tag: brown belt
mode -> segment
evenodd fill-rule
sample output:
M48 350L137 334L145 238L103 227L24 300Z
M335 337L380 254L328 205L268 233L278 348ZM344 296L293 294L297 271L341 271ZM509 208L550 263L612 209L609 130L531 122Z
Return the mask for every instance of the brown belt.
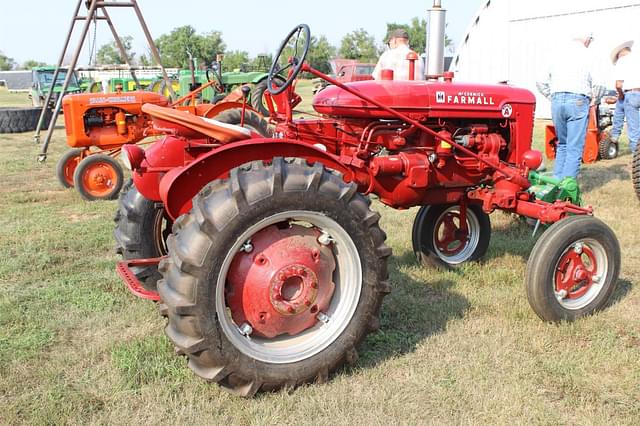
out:
M640 88L631 88L633 89L628 89L624 91L626 92L640 92Z

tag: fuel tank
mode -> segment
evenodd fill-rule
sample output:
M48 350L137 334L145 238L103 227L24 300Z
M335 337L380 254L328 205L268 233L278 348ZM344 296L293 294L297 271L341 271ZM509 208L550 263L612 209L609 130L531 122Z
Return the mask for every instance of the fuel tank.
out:
M418 81L365 81L349 83L349 87L358 91L384 105L398 110L404 113L417 114L417 118L435 118L439 117L454 118L511 118L517 106L529 106L532 112L535 105L535 96L528 90L511 86L506 84L488 85L448 82ZM389 113L336 86L329 86L314 97L312 106L319 113L331 116L362 118L394 118Z

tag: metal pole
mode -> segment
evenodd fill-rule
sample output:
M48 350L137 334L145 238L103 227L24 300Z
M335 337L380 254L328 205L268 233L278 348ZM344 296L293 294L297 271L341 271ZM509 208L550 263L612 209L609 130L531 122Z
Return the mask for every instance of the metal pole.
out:
M87 35L92 20L97 8L98 0L91 0L90 6L80 38L78 45L74 53L65 78L60 96L58 97L45 140L43 144L41 152L38 157L38 161L42 162L46 161L48 147L54 130L55 124L60 112L64 95L67 89L74 71ZM53 90L52 86L51 93Z
M446 10L441 8L441 0L434 0L433 8L428 11L427 20L427 58L425 72L427 79L436 79L444 73L444 48L446 19Z
M48 106L52 96L53 90L59 74L60 69L64 60L73 31L80 9L82 5L82 0L79 0L73 16L67 36L53 76L53 83L48 93L40 115L34 136L34 142L39 144L40 138L40 134Z
M132 0L133 6L141 25L150 48L153 57L158 65L161 69L163 77L164 82L168 88L172 98L175 99L176 95L171 84L165 69L161 61L159 53L143 17L136 0Z
M108 25L111 31L117 45L120 51L121 59L125 62L129 69L132 77L136 85L137 90L141 89L140 88L140 84L137 78L136 74L131 65L125 49L117 32L105 7L104 6L101 10L105 17Z

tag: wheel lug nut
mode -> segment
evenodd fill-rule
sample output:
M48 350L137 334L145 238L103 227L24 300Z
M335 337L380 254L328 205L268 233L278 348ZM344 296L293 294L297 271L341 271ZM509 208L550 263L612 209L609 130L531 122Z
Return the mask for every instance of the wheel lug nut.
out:
M316 317L320 322L325 323L325 324L329 322L329 318L325 313L321 312L319 312L316 316Z
M243 323L239 328L240 333L245 336L249 336L253 331L252 327L247 323Z
M296 310L292 307L290 305L287 309L288 312L290 313L294 313L295 311Z

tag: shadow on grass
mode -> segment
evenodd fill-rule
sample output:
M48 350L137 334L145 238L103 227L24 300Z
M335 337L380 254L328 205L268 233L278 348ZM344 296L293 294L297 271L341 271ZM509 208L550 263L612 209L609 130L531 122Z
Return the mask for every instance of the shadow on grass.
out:
M631 291L633 288L633 284L629 281L625 279L618 279L617 286L606 305L605 305L604 309L607 309L623 300Z
M454 282L444 279L431 282L422 282L411 277L401 271L403 266L411 266L416 264L415 258L410 251L401 256L392 258L389 265L390 278L393 290L391 294L385 298L380 317L380 330L367 338L360 351L361 358L359 363L360 367L369 367L377 364L391 357L413 352L418 344L430 336L442 332L450 320L463 317L464 313L470 306L466 298L450 290Z
M579 180L580 188L583 193L589 192L599 188L614 180L631 180L630 172L628 168L628 161L623 164L613 164L607 167L593 167L583 166L581 169L581 176Z

